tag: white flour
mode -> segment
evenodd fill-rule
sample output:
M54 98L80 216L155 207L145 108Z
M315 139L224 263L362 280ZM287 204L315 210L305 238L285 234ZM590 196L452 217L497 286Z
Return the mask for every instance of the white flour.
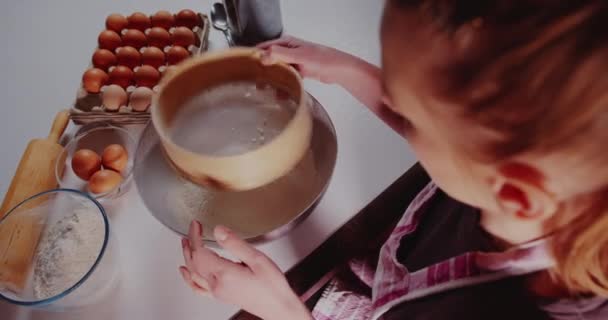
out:
M72 213L65 215L58 220L50 223L46 228L37 249L33 280L33 286L34 294L37 299L45 299L56 296L76 284L90 269L96 260L99 254L104 241L105 231L103 220L97 213L85 208L75 209Z
M169 224L175 227L180 232L187 233L189 225L192 220L199 220L203 225L204 236L208 239L212 237L214 227L219 224L232 228L240 237L251 237L260 235L280 227L291 220L310 205L315 197L323 188L317 172L312 151L309 151L302 160L291 172L267 185L251 190L239 192L229 192L213 191L181 179L175 184L168 188L165 198L169 214L167 218L173 221Z
M276 88L268 86L259 89L254 82L234 82L217 86L206 90L186 102L173 121L171 134L174 141L179 145L195 152L220 156L228 156L240 154L256 149L272 140L282 131L292 118L297 108L296 102L292 99L280 96Z
M213 197L213 192L185 180L179 180L183 182L174 188L169 189L166 198L168 204L168 208L172 211L172 216L177 220L177 224L184 230L188 230L189 225L191 221L196 219L202 223L205 221L204 217L209 214L208 210L208 206ZM204 234L210 234L206 224L204 224Z

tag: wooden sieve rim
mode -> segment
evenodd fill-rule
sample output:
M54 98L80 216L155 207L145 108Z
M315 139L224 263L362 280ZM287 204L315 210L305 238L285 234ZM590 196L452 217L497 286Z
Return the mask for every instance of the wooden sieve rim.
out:
M310 114L308 96L305 92L298 72L288 65L281 63L265 67L261 62L262 51L249 48L237 48L221 52L210 53L184 61L161 81L159 93L154 96L151 109L152 123L160 138L168 157L181 174L197 184L208 185L218 189L243 190L254 188L270 182L290 171L306 153L312 133L312 115ZM232 59L246 62L256 67L256 72L274 79L265 79L271 84L287 91L296 98L297 110L281 132L274 138L258 148L238 155L220 156L197 153L182 147L173 142L169 134L171 122L185 101L194 95L175 95L185 86L185 91L199 92L214 85L239 80L235 79L224 81L225 75L217 73L208 77L200 77L200 73L194 76L206 81L211 85L198 87L196 83L184 81L195 70L218 63L226 63ZM172 102L167 96L171 94L182 102Z

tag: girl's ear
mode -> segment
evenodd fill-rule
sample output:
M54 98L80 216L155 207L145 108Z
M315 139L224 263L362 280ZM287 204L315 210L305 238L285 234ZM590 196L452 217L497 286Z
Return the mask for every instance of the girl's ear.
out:
M528 220L545 220L551 217L556 213L559 203L551 192L547 190L543 184L542 174L537 170L530 166L519 163L508 163L501 166L498 171L498 176L492 182L492 190L499 207L503 209L503 212L514 215L516 218Z

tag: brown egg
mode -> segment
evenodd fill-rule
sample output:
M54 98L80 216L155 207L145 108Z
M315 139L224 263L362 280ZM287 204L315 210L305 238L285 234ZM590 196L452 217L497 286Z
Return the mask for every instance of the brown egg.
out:
M147 40L146 36L142 31L135 29L128 29L123 31L122 36L123 45L126 46L130 46L135 48L139 50L147 45Z
M128 26L128 21L126 17L120 14L114 13L108 16L105 23L106 25L106 29L114 31L118 33L119 33Z
M80 178L84 180L89 180L93 174L101 169L101 159L99 155L95 152L91 150L87 149L81 149L76 151L72 157L71 163L72 169L76 175Z
M166 48L165 52L167 61L169 65L174 65L186 59L190 56L190 52L184 48L180 46L171 46L173 47Z
M120 86L124 89L131 85L133 81L134 75L133 71L129 68L125 66L120 66L120 65L110 69L109 75L109 79L108 84L115 84Z
M99 194L106 193L114 189L119 186L123 179L123 177L118 173L112 170L100 170L93 174L90 179L88 183L89 189L93 194Z
M99 34L98 41L99 48L108 50L113 51L117 48L122 45L122 40L119 34L114 31L108 30L104 30Z
M134 48L129 46L124 46L126 47L121 47L116 49L116 53L117 61L118 65L126 66L132 69L136 67L141 65L141 55L138 50Z
M126 149L122 146L118 144L112 144L105 148L102 154L102 163L104 168L113 170L120 173L124 171L127 166L128 162L128 154Z
M192 45L196 45L196 37L193 31L185 27L177 27L172 30L171 35L171 41L173 45L180 46L186 48Z
M108 81L108 74L104 71L100 69L96 68L88 69L83 75L82 82L85 90L90 93L99 93L102 86L104 86Z
M142 65L149 65L153 67L158 68L165 64L165 55L161 49L154 47L145 47L147 48L142 48L141 52L142 60Z
M183 26L187 27L191 29L200 24L199 21L199 16L193 11L188 9L184 9L177 13L176 18L175 24L178 26Z
M140 87L144 87L153 88L159 81L161 76L159 71L155 68L151 66L146 65L139 67L135 70L135 75L134 75L136 86Z
M134 13L128 17L128 27L132 29L136 29L142 31L142 32L151 27L151 21L149 17L143 13L139 12Z
M175 17L170 12L163 10L161 10L151 16L151 23L153 27L159 27L163 28L167 30L174 26L175 21Z
M160 27L153 27L153 28L146 30L146 34L149 45L155 47L159 48L163 48L166 46L170 45L171 41L171 36L168 31Z
M131 93L129 101L129 105L134 111L139 112L144 112L148 109L151 104L152 97L154 93L152 89L145 87L138 87Z
M174 72L177 67L173 65L169 66L163 66L158 70L160 71L162 76L164 77L173 72Z
M106 49L99 49L97 50L96 50L92 57L92 64L97 68L107 71L109 67L116 65L117 61L117 59L115 55L110 51Z
M102 104L107 111L117 111L122 106L126 106L128 97L126 92L121 86L114 84L110 85L102 88Z

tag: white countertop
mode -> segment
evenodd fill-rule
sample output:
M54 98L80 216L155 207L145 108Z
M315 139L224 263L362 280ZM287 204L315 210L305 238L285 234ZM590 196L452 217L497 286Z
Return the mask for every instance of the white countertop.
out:
M0 112L0 145L5 150L0 160L0 194L4 194L27 142L33 138L46 136L55 113L61 108L68 108L72 102L83 71L88 63L106 15L112 12L129 13L136 11L151 13L163 8L174 12L187 7L207 14L212 4L211 0L137 1L64 0L44 1L23 0L19 1L3 1L0 5L2 50L0 54L0 96L3 102ZM195 296L182 282L177 268L182 261L179 239L150 215L133 188L122 200L120 206L109 210L119 249L119 285L104 302L76 312L52 313L17 308L0 301L0 316L1 320L24 319L226 319L239 309ZM259 246L285 270L292 267L359 211L413 164L415 160L405 141L392 132L342 89L307 81L306 87L326 108L336 126L339 146L338 161L331 184L324 198L309 218L284 238ZM364 0L283 0L282 11L286 33L348 51L375 63L380 62L379 25L383 2ZM221 32L211 30L211 50L226 46Z

